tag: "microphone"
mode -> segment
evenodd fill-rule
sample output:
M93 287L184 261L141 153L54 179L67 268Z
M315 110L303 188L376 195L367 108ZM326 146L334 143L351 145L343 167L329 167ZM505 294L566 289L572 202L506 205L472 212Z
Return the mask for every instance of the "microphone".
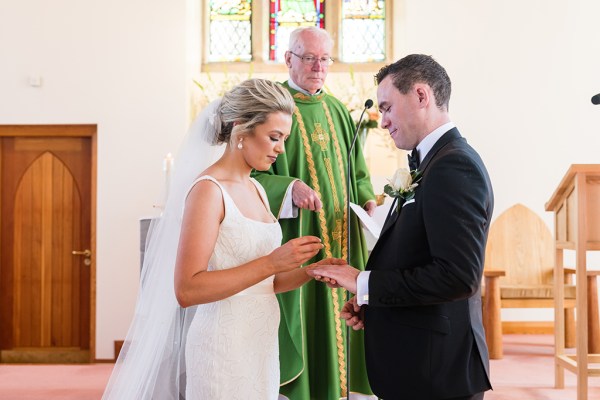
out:
M351 178L351 154L358 136L358 132L365 113L370 108L374 105L372 99L366 99L363 110L361 114L354 133L352 141L347 153L347 165L346 188L346 202L348 217L346 229L347 243L347 263L350 264L351 243L350 230L351 211L350 204ZM350 329L348 325L346 325L346 381L347 391L346 398L350 400ZM346 290L346 302L350 301L350 292Z
M600 93L595 95L591 98L591 102L595 105L596 105L600 104Z

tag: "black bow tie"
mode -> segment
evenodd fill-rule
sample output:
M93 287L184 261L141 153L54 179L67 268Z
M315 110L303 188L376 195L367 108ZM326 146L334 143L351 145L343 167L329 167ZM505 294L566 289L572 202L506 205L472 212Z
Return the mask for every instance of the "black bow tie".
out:
M418 169L420 162L418 153L417 148L413 149L410 155L408 155L408 161L410 171Z

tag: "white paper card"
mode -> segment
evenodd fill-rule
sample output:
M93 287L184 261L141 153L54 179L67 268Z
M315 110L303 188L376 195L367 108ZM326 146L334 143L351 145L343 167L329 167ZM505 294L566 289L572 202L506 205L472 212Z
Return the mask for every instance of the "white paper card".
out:
M363 208L358 205L354 203L350 202L350 206L359 219L367 230L377 239L379 238L382 228L382 226L371 217L367 213Z

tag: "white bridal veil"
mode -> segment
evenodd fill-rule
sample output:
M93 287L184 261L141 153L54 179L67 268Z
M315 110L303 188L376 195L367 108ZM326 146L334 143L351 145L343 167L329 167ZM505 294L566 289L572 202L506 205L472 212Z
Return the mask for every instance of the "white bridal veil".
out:
M176 400L185 398L185 366L184 353L187 330L197 307L183 309L178 305L174 291L174 269L185 197L194 179L221 156L224 150L224 145L215 146L217 131L213 120L221 100L215 100L205 107L193 123L176 157L165 207L161 217L153 221L148 233L139 291L134 318L102 399L137 400L147 399Z

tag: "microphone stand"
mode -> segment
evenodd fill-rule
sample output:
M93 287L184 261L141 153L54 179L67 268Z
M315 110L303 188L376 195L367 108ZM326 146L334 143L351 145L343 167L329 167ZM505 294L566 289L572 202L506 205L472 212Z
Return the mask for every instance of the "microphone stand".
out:
M350 204L351 178L351 157L354 146L356 142L361 123L363 119L365 112L373 105L373 101L371 99L367 99L365 103L354 133L352 141L347 154L347 165L346 188L346 203L348 216L346 229L347 245L347 263L350 265L351 244L350 229L351 211ZM346 360L347 400L350 400L350 327L346 324ZM350 299L350 292L346 290L345 300L347 303Z

